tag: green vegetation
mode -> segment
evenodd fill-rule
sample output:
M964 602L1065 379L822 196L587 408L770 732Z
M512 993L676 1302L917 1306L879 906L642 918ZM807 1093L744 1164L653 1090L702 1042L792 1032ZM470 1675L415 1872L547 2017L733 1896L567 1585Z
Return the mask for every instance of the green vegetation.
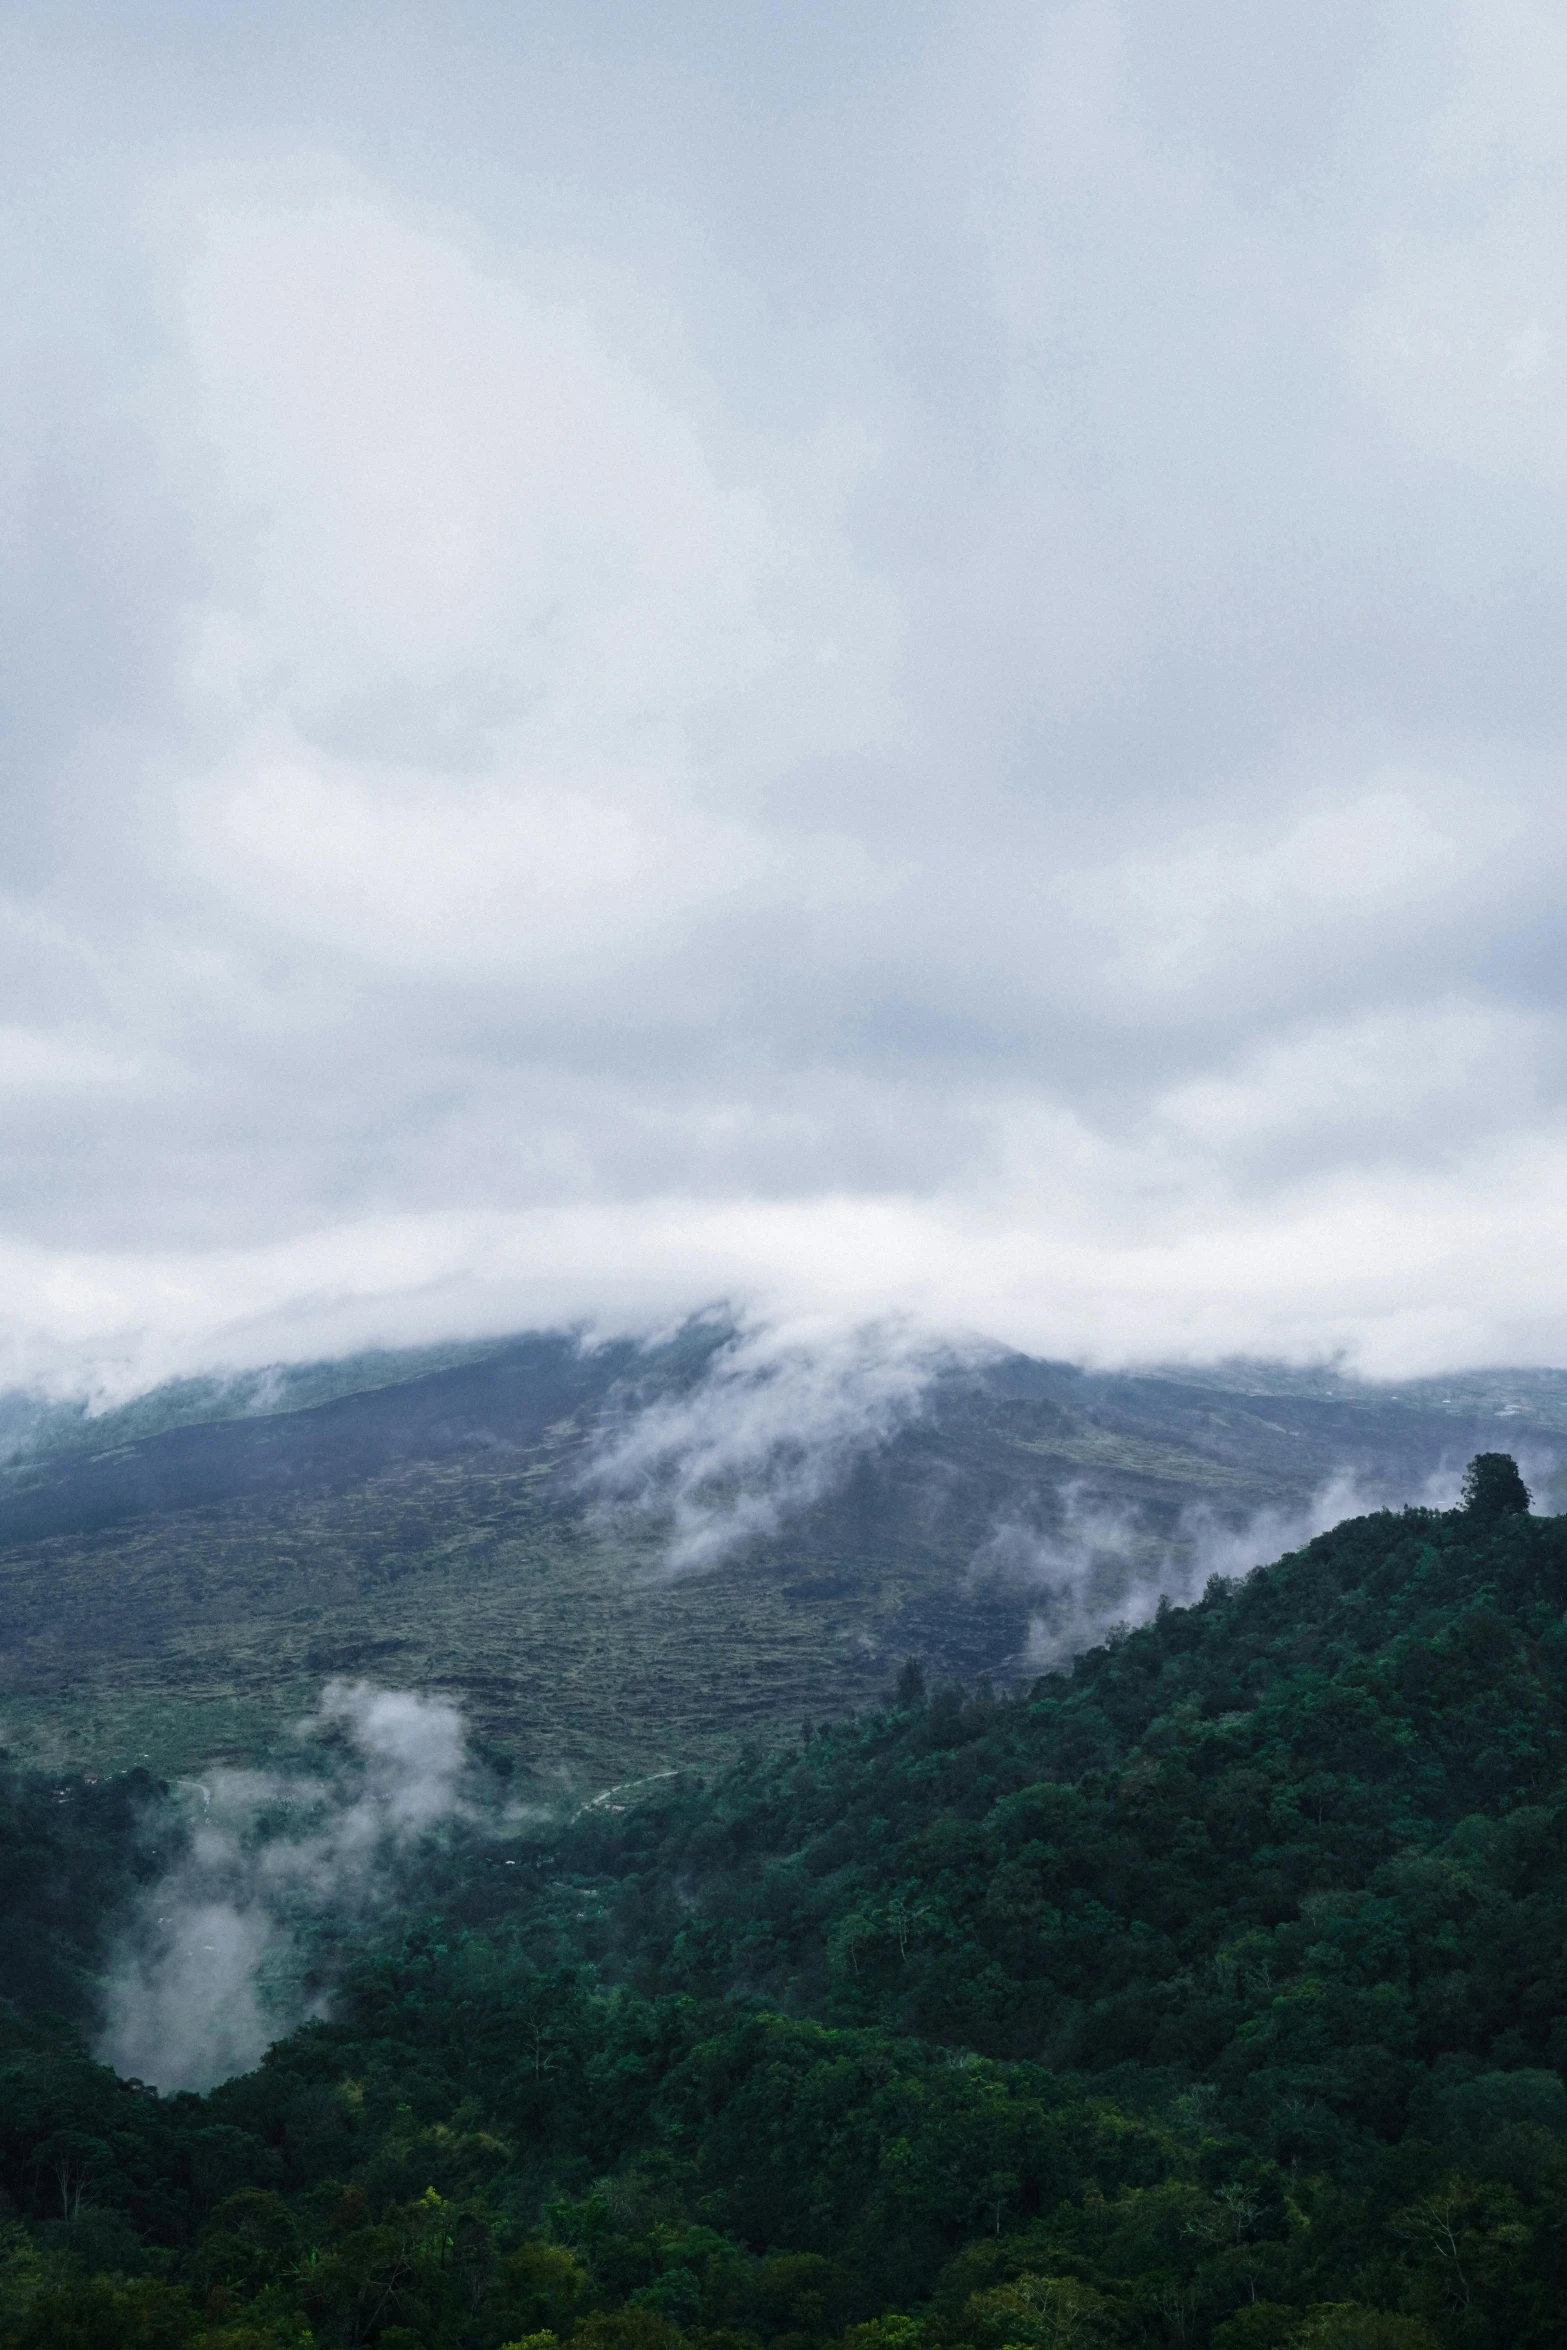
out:
M5 1813L9 2014L0 2061L0 2347L379 2345L385 2350L820 2350L1051 2350L1058 2344L1242 2350L1555 2350L1567 2311L1567 1520L1528 1516L1497 1457L1477 1463L1462 1509L1357 1518L1239 1585L1222 1584L1014 1697L927 1687L913 1664L879 1710L541 1829L469 1830L428 1855L397 1936L361 1953L331 2013L204 2098L159 2096L94 2065L47 2003L86 2015L98 1952L92 1888L152 1871L166 1826L152 1787L13 1784Z
M1465 1476L1461 1496L1461 1505L1467 1515L1478 1521L1527 1512L1532 1497L1510 1455L1495 1452L1477 1455L1471 1462Z

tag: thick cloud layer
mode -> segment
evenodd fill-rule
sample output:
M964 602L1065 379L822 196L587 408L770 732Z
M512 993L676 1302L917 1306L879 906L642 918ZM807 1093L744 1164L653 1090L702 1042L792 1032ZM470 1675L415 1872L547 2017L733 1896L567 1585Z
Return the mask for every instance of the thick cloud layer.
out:
M6 437L0 479L7 799L1 928L5 1331L12 1374L141 1379L174 1367L568 1318L643 1325L724 1295L781 1316L898 1316L1093 1356L1342 1349L1369 1370L1557 1356L1567 1341L1563 1074L1567 549L1567 27L1546 6L1069 0L1069 5L551 6L212 8L15 10L4 26Z

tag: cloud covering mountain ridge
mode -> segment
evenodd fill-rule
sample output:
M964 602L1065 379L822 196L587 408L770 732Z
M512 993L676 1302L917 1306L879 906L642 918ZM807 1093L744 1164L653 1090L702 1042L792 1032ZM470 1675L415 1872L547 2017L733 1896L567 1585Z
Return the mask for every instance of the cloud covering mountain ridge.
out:
M259 28L162 1L128 19L81 4L9 28L1 281L11 321L0 597L10 637L8 858L0 898L6 1375L129 1390L178 1372L543 1325L653 1331L719 1298L778 1322L910 1321L1101 1362L1256 1351L1388 1372L1561 1357L1564 1334L1561 689L1566 40L1549 10L1202 2L1175 37L1155 0L1063 0L1044 9L706 7L413 10L278 10Z

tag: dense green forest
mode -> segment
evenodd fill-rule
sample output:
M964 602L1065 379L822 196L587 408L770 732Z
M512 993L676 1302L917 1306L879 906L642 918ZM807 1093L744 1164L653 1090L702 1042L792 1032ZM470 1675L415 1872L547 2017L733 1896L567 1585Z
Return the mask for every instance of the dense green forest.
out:
M1094 2344L1228 2350L1544 2350L1567 2339L1567 1519L1532 1517L1510 1461L1477 1461L1462 1509L1373 1514L1098 1649L1019 1696L926 1687L912 1664L882 1709L800 1734L788 1747L551 1823L469 1822L425 1853L395 1935L361 1948L322 2020L277 2043L256 2071L196 2098L120 2080L88 2055L102 1928L181 1831L151 1779L10 1781L1 1818L0 2343L7 2350L380 2344L383 2350L682 2350L998 2350Z

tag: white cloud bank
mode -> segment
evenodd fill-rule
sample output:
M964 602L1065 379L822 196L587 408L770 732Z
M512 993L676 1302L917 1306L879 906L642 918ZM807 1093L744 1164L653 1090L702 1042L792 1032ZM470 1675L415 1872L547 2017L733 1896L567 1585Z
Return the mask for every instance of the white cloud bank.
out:
M1089 0L1014 13L858 0L829 12L588 7L384 9L372 50L352 11L283 7L262 28L203 24L169 1L124 18L71 7L8 35L0 288L9 322L0 520L8 816L0 895L0 1376L132 1385L177 1369L553 1320L644 1328L719 1297L790 1323L910 1322L1099 1359L1250 1349L1403 1371L1567 1354L1567 1057L1564 343L1567 42L1545 8L1200 4Z

